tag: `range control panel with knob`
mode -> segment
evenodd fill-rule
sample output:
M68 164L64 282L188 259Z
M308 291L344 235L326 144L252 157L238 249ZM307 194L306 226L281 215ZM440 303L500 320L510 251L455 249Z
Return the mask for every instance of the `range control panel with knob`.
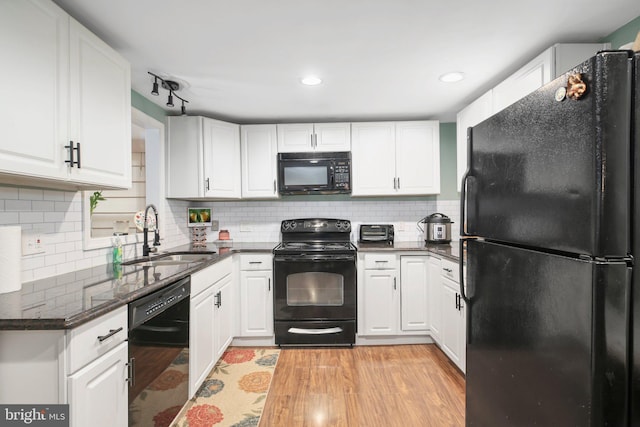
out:
M349 233L351 230L351 224L349 220L337 219L294 219L290 220L284 220L281 224L281 233Z

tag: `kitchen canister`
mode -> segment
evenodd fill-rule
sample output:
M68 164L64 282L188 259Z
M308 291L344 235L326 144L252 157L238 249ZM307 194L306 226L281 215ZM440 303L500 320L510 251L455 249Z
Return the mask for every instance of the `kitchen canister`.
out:
M21 231L21 226L1 226L0 231L0 294L18 291L21 289L22 282L21 279L21 260L22 256Z

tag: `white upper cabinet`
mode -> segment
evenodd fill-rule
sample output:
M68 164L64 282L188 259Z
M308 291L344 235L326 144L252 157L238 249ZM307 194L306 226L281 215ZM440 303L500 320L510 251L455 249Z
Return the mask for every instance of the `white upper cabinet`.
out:
M70 17L60 8L48 0L0 1L0 35L4 66L2 72L3 80L9 82L2 94L12 101L0 104L0 124L3 130L3 142L0 147L0 176L20 179L21 183L32 181L49 187L126 188L131 186L130 167L131 145L130 66L120 55ZM72 153L75 161L72 168L66 163ZM75 148L79 142L81 149L70 151L71 140Z
M436 194L440 192L439 125L438 121L416 121L414 122L365 122L352 124L352 152L353 196L386 195L415 195Z
M544 51L498 85L459 112L457 118L457 165L458 187L460 191L461 179L467 168L467 128L475 125L512 104L586 60L601 50L610 48L608 43L567 43L554 45Z
M82 147L76 153L81 163L70 169L73 181L112 187L126 188L131 186L131 114L130 65L124 58L73 19L70 19L70 32L71 114L69 139Z
M241 198L241 177L240 152L239 125L210 119L203 119L204 135L204 151L205 197L228 198Z
M240 198L241 192L240 141L239 126L234 124L198 116L173 116L168 118L168 153L167 158L168 180L167 197L192 199L207 198L234 199Z
M440 190L440 176L439 123L435 121L422 121L418 122L396 122L396 194L404 195L438 194Z
M275 124L266 124L264 125L245 125L241 126L241 152L242 174L242 198L278 198L277 185L277 137Z
M3 134L0 150L0 171L64 180L67 175L66 159L64 146L67 134L68 106L68 15L57 6L47 1L25 1L0 1L0 41L4 65L1 74L7 83L3 89L3 96L11 102L0 102L0 122Z
M351 150L351 123L318 123L314 124L304 123L302 124L278 124L277 127L278 152L301 152L320 151L324 152L347 151Z
M478 124L492 115L492 92L489 91L460 111L457 115L456 129L457 151L457 171L458 183L457 187L459 192L463 176L467 168L467 129Z

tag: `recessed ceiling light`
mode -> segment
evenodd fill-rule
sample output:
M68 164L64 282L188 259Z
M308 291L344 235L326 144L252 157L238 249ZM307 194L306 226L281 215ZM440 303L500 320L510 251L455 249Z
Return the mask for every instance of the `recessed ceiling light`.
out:
M451 72L444 74L439 77L439 80L446 83L451 83L460 81L464 79L464 73L460 72Z
M302 78L301 81L303 84L312 86L315 85L322 83L322 80L319 78L315 76L309 76Z

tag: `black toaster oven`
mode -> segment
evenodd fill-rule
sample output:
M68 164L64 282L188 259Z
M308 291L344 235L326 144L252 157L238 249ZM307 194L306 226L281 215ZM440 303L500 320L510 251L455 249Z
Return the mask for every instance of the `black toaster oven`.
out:
M359 243L383 243L392 245L394 241L394 226L391 224L361 224L359 231Z

